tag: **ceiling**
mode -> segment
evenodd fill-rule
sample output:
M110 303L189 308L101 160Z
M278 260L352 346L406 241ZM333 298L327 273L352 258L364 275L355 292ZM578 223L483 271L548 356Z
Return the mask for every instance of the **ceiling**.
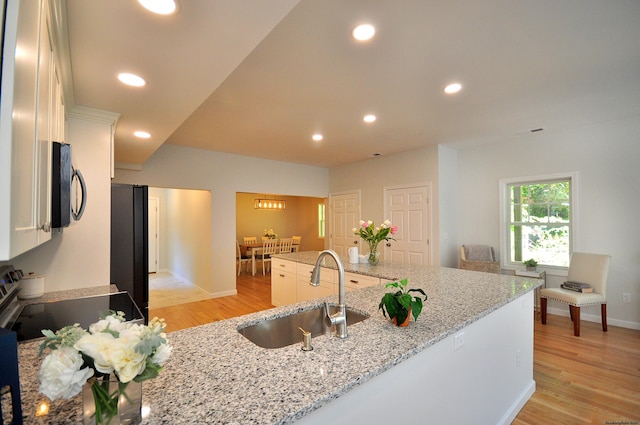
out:
M329 168L366 159L373 154L385 155L444 143L455 148L533 136L530 130L560 131L602 122L640 118L640 0L562 0L220 0L212 1L178 0L179 12L170 16L151 15L134 0L67 0L69 43L73 81L74 104L120 113L115 139L115 161L141 165L164 143ZM376 26L376 35L370 42L357 42L349 35L354 26L365 21ZM135 72L148 80L143 88L125 87L116 80L117 72ZM452 81L464 85L459 94L445 95L442 88ZM152 139L142 140L131 135L136 129L150 132ZM375 123L365 124L361 118L368 113L377 115ZM310 139L315 132L324 134L321 143Z

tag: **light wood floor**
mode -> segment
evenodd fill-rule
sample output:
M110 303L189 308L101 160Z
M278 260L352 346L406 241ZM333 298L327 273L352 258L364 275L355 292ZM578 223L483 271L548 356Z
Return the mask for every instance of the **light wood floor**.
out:
M542 325L537 319L534 330L534 379L537 385L536 391L512 423L518 425L640 423L640 331L621 328L609 325L607 333L603 333L599 324L581 321L581 337L574 337L569 317L549 315L547 325ZM272 308L270 301L270 277L259 275L253 277L243 272L237 281L238 295L150 310L150 316L165 317L168 332Z

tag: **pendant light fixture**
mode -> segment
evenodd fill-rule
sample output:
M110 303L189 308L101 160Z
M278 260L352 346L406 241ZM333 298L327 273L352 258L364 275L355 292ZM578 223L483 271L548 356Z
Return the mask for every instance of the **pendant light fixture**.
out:
M285 200L269 199L262 198L258 198L254 200L254 209L273 210L286 210L286 204Z

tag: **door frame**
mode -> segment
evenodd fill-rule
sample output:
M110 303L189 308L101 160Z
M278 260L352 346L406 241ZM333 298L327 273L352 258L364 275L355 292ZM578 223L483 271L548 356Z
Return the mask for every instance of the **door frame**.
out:
M148 197L148 211L151 212L151 201L155 202L155 207L154 220L156 232L155 240L152 241L151 234L149 232L149 247L152 247L152 242L155 247L154 251L155 255L154 262L155 260L155 268L154 272L158 274L159 268L159 260L160 238L160 222L159 218L160 212L159 213L160 205L160 199L157 197ZM151 223L151 220L148 221ZM151 258L148 259L151 260Z

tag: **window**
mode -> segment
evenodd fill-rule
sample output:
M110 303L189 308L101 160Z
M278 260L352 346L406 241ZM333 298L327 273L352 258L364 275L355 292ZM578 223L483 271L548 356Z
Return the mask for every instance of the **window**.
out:
M529 259L534 258L540 266L568 267L572 248L574 216L574 196L575 176L556 176L532 180L513 181L501 181L504 196L502 198L505 214L503 214L503 245L506 253L505 264L515 266Z
M323 202L322 204L318 204L318 237L320 238L324 238L325 236L325 205Z

